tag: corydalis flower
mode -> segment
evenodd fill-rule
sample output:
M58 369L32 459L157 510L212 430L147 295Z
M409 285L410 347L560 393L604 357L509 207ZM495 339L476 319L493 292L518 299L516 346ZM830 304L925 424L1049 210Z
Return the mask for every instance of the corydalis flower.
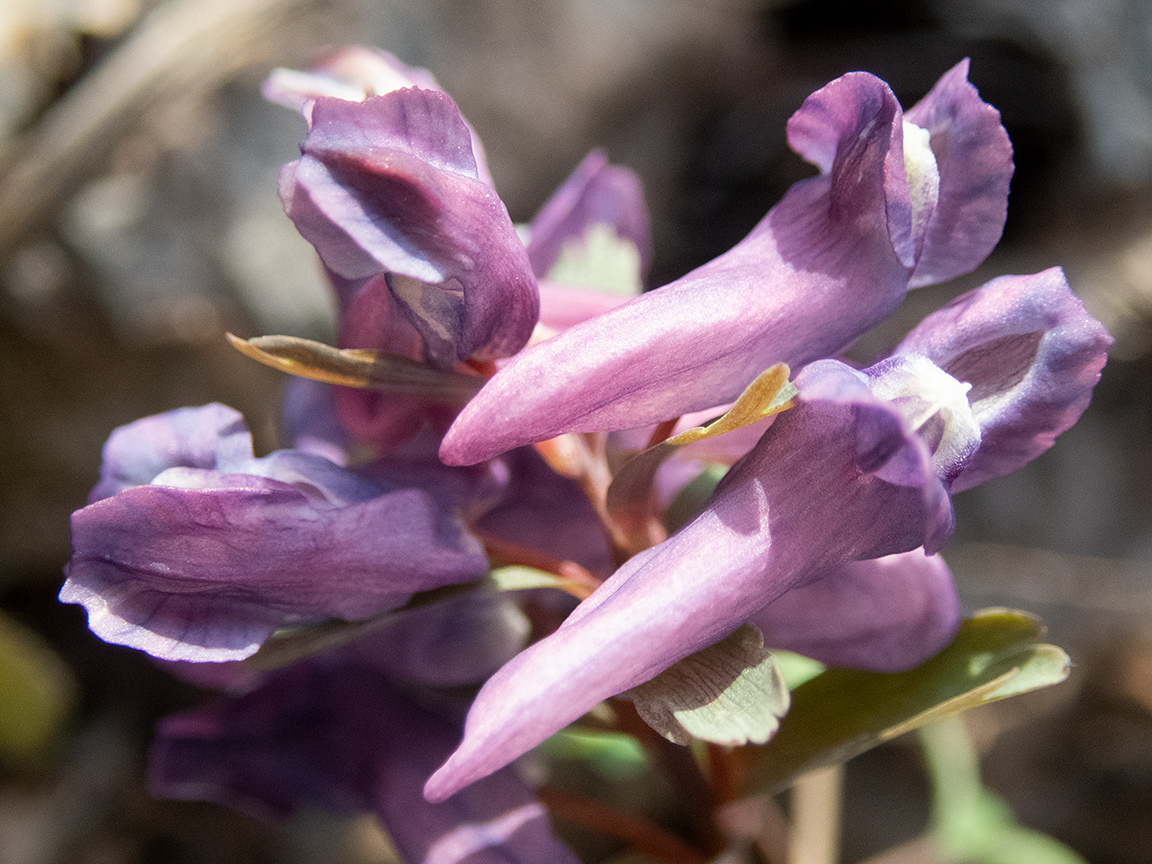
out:
M444 803L430 804L421 797L421 787L429 772L449 753L459 733L458 724L414 700L403 688L364 663L311 660L273 674L255 692L164 719L150 759L150 785L154 793L169 798L213 799L265 817L287 815L307 803L342 811L374 811L406 861L483 864L554 862L576 864L577 858L551 834L547 812L511 768L499 771Z
M922 322L893 356L863 371L834 360L815 361L796 375L799 405L779 415L754 448L724 477L704 511L666 541L634 556L576 609L556 632L522 652L486 683L470 712L462 745L426 786L426 795L436 801L515 758L607 698L646 682L681 658L720 640L750 618L764 625L766 643L809 651L819 658L889 671L914 665L944 646L956 626L959 609L944 566L923 554L938 552L952 530L950 489L1015 469L1048 445L1082 413L1105 360L1110 337L1071 294L1059 269L1031 276L996 279ZM876 602L911 611L894 619L899 639L879 638L858 613ZM806 605L803 631L788 617L789 606Z
M504 206L475 155L472 131L449 96L414 74L409 76L415 84L357 101L320 94L322 87L296 92L311 125L299 160L286 165L281 174L281 196L287 213L343 288L344 309L368 280L383 278L392 301L420 335L426 360L442 367L470 359L488 360L513 354L527 342L538 315L538 292L527 255ZM283 86L271 88L274 96L284 94Z
M464 705L442 690L429 699L430 689L475 685L517 652L528 634L528 621L507 595L476 592L390 615L360 641L264 674L237 664L207 664L210 670L232 672L231 696L162 720L149 758L149 786L162 797L216 800L265 818L281 818L311 803L340 811L374 811L405 859L416 862L576 861L569 851L552 836L545 810L511 769L499 772L446 803L429 805L421 796L422 783L457 740ZM204 664L182 664L174 671L201 681Z
M519 354L491 380L461 414L446 437L440 454L450 464L470 464L510 448L567 432L631 428L732 401L761 370L779 361L794 367L837 352L894 309L908 289L968 272L982 261L997 242L1003 226L1012 167L1010 143L994 108L981 101L966 79L967 61L947 73L926 98L905 114L885 82L864 72L845 75L810 96L788 124L789 143L822 174L796 184L743 241L721 256L678 280Z
M72 515L73 552L60 598L87 607L90 628L101 638L171 660L221 661L245 658L279 627L333 618L362 619L402 606L415 592L481 578L488 567L480 544L466 531L458 514L464 492L437 482L435 469L397 480L380 464L352 473L317 455L283 450L259 459L253 458L251 438L238 413L218 404L146 418L115 431L106 446L102 476L89 505Z

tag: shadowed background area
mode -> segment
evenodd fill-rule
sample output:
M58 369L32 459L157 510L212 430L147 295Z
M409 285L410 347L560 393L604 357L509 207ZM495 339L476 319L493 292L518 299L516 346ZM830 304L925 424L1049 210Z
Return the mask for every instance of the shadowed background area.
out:
M0 6L0 621L0 652L31 652L49 703L73 706L43 743L3 725L33 723L25 709L0 708L0 864L387 861L389 852L370 821L310 814L269 827L210 805L152 801L142 789L146 747L155 719L203 699L134 652L103 645L86 631L81 610L55 603L68 548L68 520L97 478L102 442L116 425L171 408L220 400L246 413L262 453L273 448L281 377L232 351L222 333L283 333L332 340L332 314L314 253L282 213L275 186L279 165L295 157L305 126L296 114L261 100L259 84L273 66L305 67L331 45L371 43L434 72L484 139L496 185L516 221L525 221L593 145L642 175L653 216L656 286L677 277L738 241L794 181L812 172L785 145L784 124L806 95L843 72L862 68L887 80L907 107L962 56L982 97L1000 109L1016 150L1016 168L1004 240L979 272L912 293L894 317L852 349L859 361L880 355L929 310L994 275L1064 266L1073 289L1117 339L1091 408L1055 448L1025 470L957 497L958 532L946 551L967 609L1004 604L1040 613L1077 666L1062 687L977 711L969 720L991 784L1011 802L1024 823L1055 834L1094 863L1138 864L1152 847L1152 475L1152 28L1152 6L1139 0L916 0L882 4L844 0L105 0L8 0ZM927 789L913 746L897 741L848 765L844 860L862 860L922 830Z

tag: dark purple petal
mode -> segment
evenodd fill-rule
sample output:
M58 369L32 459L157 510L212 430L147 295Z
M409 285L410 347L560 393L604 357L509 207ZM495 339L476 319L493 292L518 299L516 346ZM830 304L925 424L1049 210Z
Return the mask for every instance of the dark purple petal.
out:
M467 464L562 432L631 428L732 401L755 376L777 361L794 366L834 353L888 313L903 297L912 254L908 184L903 165L901 110L886 84L870 75L855 72L829 84L808 99L789 124L790 141L805 157L821 166L824 175L797 183L746 239L720 257L671 284L648 293L525 351L509 361L465 408L446 437L440 455L451 464ZM894 251L890 233L906 235L900 256Z
M981 431L982 445L953 484L953 491L961 491L986 480L1012 472L1051 447L1056 436L1074 423L1087 406L1106 359L1111 337L1072 294L1059 267L1033 275L1000 277L957 299L922 322L899 344L898 353L923 354L958 380L972 383L968 397Z
M593 149L532 220L527 250L533 269L539 279L545 277L558 258L566 243L581 240L589 227L598 223L612 228L617 236L633 243L640 255L642 280L651 266L652 246L648 213L640 180L633 172L620 166L609 165L605 153Z
M426 491L412 488L385 492L339 469L309 454L275 454L251 466L280 479L191 469L170 469L156 485L134 486L76 512L72 518L73 552L60 600L85 605L91 629L104 640L138 648L163 659L205 661L237 660L252 654L272 631L285 625L328 618L363 619L402 605L415 592L479 578L488 568L482 549L455 518Z
M307 72L285 69L275 69L264 84L263 94L269 100L300 111L311 125L311 108L315 100L322 97L333 97L350 101L362 101L366 98L409 87L444 92L432 74L426 69L406 65L390 53L374 48L352 46L341 49L316 67ZM483 146L474 129L469 125L472 149L480 178L491 185L491 179L485 162Z
M574 611L559 630L522 652L485 684L471 709L460 748L426 785L425 794L437 801L516 758L593 707L597 702L647 681L679 659L723 638L759 609L829 569L851 561L916 549L930 537L939 541L951 527L950 503L922 442L906 430L898 413L868 395L866 379L854 378L859 389L839 379L824 390L845 397L834 401L812 399L779 415L768 434L720 483L707 509L667 541L633 557ZM832 367L802 373L796 382L802 393L843 366L828 360ZM874 472L898 463L889 480L862 467L865 459Z
M576 482L552 472L532 448L522 448L503 457L510 473L507 495L477 522L477 529L500 539L538 550L559 559L577 562L593 573L607 575L612 571L611 555L603 523Z
M174 467L228 470L253 455L251 436L240 412L220 404L215 403L196 408L184 408L141 419L114 430L104 447L100 480L89 495L89 504L109 497L128 487L150 483L162 471Z
M762 609L750 619L764 634L765 646L793 651L830 665L886 672L904 671L928 660L948 644L960 623L960 605L949 569L939 556L928 556L920 549L874 559L850 562L833 569L816 581L792 589Z
M325 97L315 101L312 128L302 147L302 158L284 167L281 176L281 198L296 227L317 249L326 266L347 281L385 274L392 294L424 340L429 359L446 366L468 358L489 359L513 354L528 340L538 314L537 288L525 251L503 205L492 187L478 177L469 131L451 98L438 92L408 88L354 103Z
M967 81L968 61L964 60L944 75L929 94L906 113L905 120L929 131L939 173L939 201L928 223L922 249L908 285L913 288L940 282L971 271L985 259L999 240L1006 217L1008 189L1013 171L1012 146L996 109L980 100L977 90Z
M430 804L421 797L421 787L429 772L450 752L459 732L454 723L418 705L377 673L363 668L304 663L278 673L254 693L164 720L151 756L150 785L155 794L172 798L217 800L266 817L282 817L307 802L345 809L375 811L406 862L485 864L577 864L575 857L552 835L546 812L511 769L502 770L442 804Z
M292 376L285 382L281 416L281 427L282 439L292 448L321 456L339 465L345 464L350 443L349 433L337 420L333 403L334 386L310 379Z
M387 617L371 635L344 649L359 662L388 673L395 678L438 687L449 687L480 683L522 649L526 643L530 629L529 621L507 594L485 591L471 591L437 603L408 610L401 610Z

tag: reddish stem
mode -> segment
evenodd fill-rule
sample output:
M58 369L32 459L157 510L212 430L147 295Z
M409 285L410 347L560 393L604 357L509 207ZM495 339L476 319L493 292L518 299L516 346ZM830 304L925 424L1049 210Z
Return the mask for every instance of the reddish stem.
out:
M614 810L594 800L584 798L554 787L544 786L536 790L537 797L558 818L611 835L625 841L644 855L667 864L707 864L710 857L644 817Z

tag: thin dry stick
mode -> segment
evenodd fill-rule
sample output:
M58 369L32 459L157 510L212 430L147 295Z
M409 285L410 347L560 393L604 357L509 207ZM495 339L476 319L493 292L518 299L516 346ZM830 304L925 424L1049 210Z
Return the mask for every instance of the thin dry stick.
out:
M789 864L835 864L839 859L839 851L843 771L843 765L832 765L806 774L792 787L793 823L789 838Z
M147 16L133 35L49 109L37 126L12 147L0 171L0 260L4 259L31 232L50 219L73 189L101 166L110 148L152 107L187 98L199 99L236 75L239 70L267 62L267 47L277 44L277 32L316 4L318 0L169 0Z

